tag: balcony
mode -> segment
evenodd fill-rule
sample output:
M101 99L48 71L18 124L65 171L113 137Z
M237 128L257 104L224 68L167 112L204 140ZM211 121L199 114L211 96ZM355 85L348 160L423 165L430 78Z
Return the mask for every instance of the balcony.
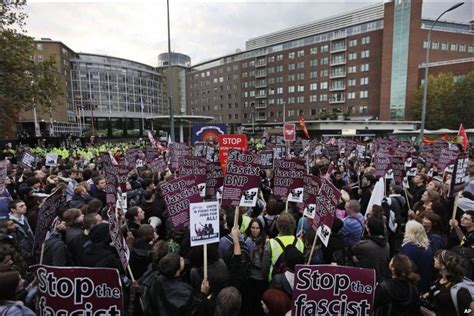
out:
M336 59L331 59L330 62L330 66L334 66L346 64L346 62L347 62L345 58L338 58Z
M262 93L264 94L258 94L254 97L257 99L260 99L268 97L266 95L266 93Z
M344 71L340 72L331 72L329 78L330 76L330 79L340 78L342 77L346 77L346 72Z
M335 86L330 86L329 90L332 91L341 91L346 89L346 86L344 85L333 85Z
M260 60L255 62L255 67L266 67L267 65L267 64L266 60Z
M345 44L343 45L337 45L331 46L331 51L330 51L331 53L342 52L347 50L347 46Z
M330 104L336 104L345 103L345 99L344 97L341 97L337 98L330 98L329 101Z
M255 105L255 109L266 109L267 107L267 105L265 101L260 101Z
M266 75L266 71L257 71L255 74L255 78L257 78L266 77L267 73Z
M331 34L331 40L334 40L347 37L347 31L345 30L341 31L336 31Z
M267 119L266 115L261 116L261 115L257 116L255 118L256 121L266 121Z
M265 82L257 83L259 82L257 82L255 87L258 88L265 88L267 87L267 83Z

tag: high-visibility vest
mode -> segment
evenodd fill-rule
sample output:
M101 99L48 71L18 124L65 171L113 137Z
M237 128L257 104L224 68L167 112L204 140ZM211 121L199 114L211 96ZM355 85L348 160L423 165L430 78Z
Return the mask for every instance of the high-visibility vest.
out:
M252 220L251 217L247 215L243 215L242 218L242 223L240 227L240 231L241 233L245 233L248 228L251 221Z
M284 250L276 240L272 239L269 240L269 245L270 249L269 250L271 254L271 264L268 277L269 281L271 281L274 266L276 263L278 259L283 252ZM279 236L275 237L278 238L282 243L285 247L293 243L296 237L292 235L287 235L285 236ZM302 254L304 251L304 244L301 239L297 239L297 241L295 246Z

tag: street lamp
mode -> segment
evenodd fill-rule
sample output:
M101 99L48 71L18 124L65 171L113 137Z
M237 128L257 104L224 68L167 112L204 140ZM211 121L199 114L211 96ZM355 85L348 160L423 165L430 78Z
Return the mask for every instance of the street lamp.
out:
M171 50L170 29L170 25L169 4L169 0L167 0L167 12L168 40L168 79L168 99L170 115L170 133L171 143L175 142L174 118L173 108L172 103L172 82L171 78L172 74L171 59Z
M426 117L426 111L427 93L428 83L429 55L431 44L431 32L434 27L440 18L446 13L456 9L464 4L464 2L459 2L441 13L431 26L428 33L426 54L425 63L424 85L423 90L422 112L421 117L421 124L420 135L418 143L420 146L424 137L424 133Z

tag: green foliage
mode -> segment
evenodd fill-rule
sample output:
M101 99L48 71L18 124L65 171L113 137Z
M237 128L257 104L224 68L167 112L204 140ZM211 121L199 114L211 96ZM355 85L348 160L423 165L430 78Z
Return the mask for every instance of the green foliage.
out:
M0 134L9 135L13 129L19 113L23 111L31 110L35 104L39 113L54 110L54 102L58 96L62 94L62 88L59 82L59 75L56 69L54 58L49 58L36 64L32 58L34 54L34 39L29 37L23 29L26 15L23 11L24 4L12 4L2 2L0 9L0 120Z
M474 114L474 72L471 72L463 79L455 83L452 73L446 74L443 73L436 77L430 76L428 86L426 113L426 129L437 129L444 128L455 129L459 128L460 123L464 123L465 128L473 127L473 123L472 118ZM412 108L414 119L421 120L421 114L423 95L423 86L421 86L414 92L413 99Z

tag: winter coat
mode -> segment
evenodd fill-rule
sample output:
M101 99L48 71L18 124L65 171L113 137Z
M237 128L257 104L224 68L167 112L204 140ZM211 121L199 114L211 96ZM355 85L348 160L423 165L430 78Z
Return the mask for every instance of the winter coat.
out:
M84 249L81 256L80 260L81 266L92 267L100 267L113 268L118 269L120 273L124 273L122 264L121 264L120 260L116 254L116 250L107 244L96 243L92 243L89 241L84 244Z
M142 276L151 262L152 262L150 254L152 247L149 243L144 240L140 238L135 240L133 248L131 252L130 259L130 266L133 272L135 278L138 279Z
M152 306L152 310L156 311L155 315L162 316L186 316L194 314L202 297L196 296L192 287L186 283L177 278L166 278L165 276L159 275L153 283L150 292L150 297L154 299L150 302Z
M356 265L358 267L370 269L375 269L376 273L376 279L378 283L385 279L389 277L390 273L388 267L390 259L389 247L387 241L387 239L383 236L370 236L365 239L361 240L352 247L352 251L353 255L357 257L358 261Z
M431 248L426 249L418 246L410 242L404 244L401 248L400 253L408 256L415 264L417 268L415 272L420 275L420 281L418 287L421 293L425 293L429 288L434 278L433 255Z
M24 306L22 302L9 301L5 301L0 304L0 315L17 316L32 316L36 315L32 310L25 306Z
M59 233L55 233L45 241L44 246L43 264L53 266L69 266L72 264L71 255L62 237Z
M374 307L377 312L377 315L394 316L411 315L415 316L420 315L420 310L419 293L418 288L414 284L402 279L395 278L385 280L377 285L375 292Z

